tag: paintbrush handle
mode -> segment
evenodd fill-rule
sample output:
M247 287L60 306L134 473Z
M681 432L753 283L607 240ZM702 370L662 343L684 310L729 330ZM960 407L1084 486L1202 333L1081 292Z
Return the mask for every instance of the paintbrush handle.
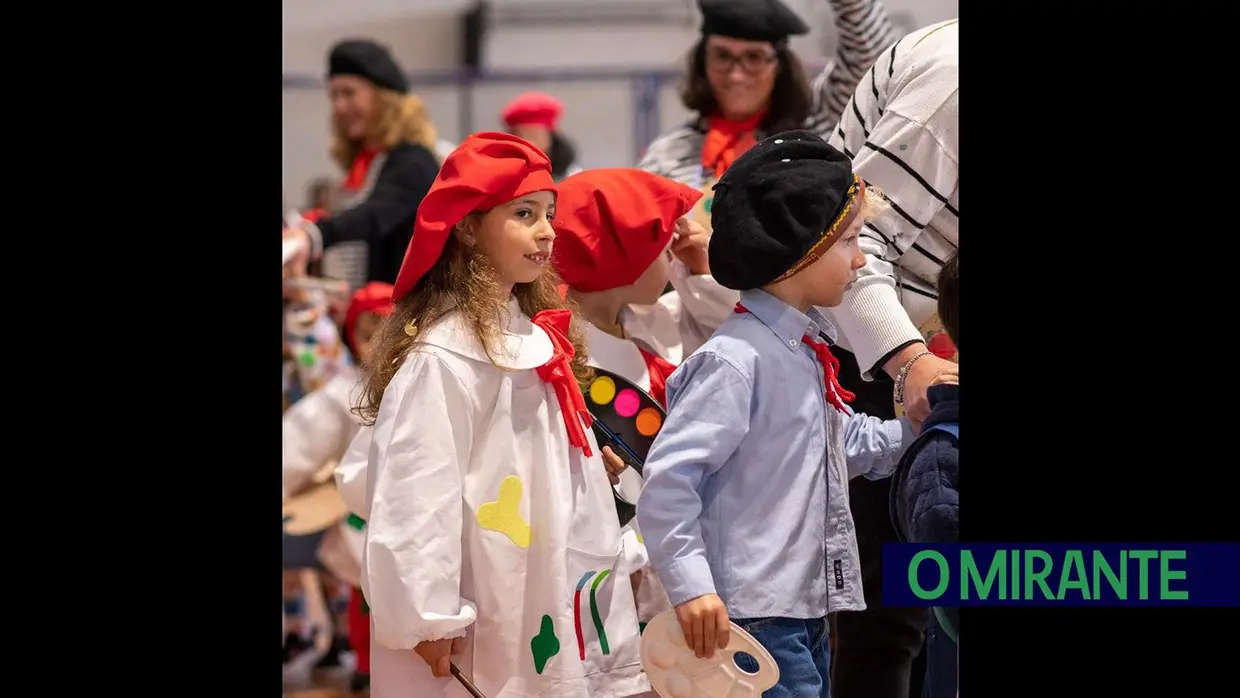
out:
M486 698L462 673L454 663L450 663L450 669L451 673L466 690L475 698Z

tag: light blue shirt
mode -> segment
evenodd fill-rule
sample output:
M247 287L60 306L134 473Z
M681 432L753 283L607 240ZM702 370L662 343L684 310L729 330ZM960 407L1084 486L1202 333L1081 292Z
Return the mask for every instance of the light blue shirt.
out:
M711 593L718 593L732 618L821 618L831 611L865 609L853 522L847 496L847 480L860 474L876 480L890 475L914 433L906 420L885 421L863 415L844 415L826 402L824 369L803 337L835 339L835 330L817 309L805 314L764 291L743 292L742 303L749 311L729 318L705 345L683 362L667 382L668 417L648 456L636 517L654 566L674 605Z

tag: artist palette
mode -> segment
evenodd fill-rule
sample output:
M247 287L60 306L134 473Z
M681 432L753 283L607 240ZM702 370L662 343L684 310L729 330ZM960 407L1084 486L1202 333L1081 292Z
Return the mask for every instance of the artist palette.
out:
M731 623L728 648L715 651L712 657L699 659L685 643L683 632L672 609L657 615L649 622L641 636L641 662L655 692L662 698L760 698L764 692L778 683L780 672L775 660L759 642L735 623ZM741 668L736 661L740 654L747 655L758 670L752 671Z
M314 486L296 496L292 497L283 504L283 531L292 536L302 536L321 532L343 520L349 513L333 482L325 482Z
M629 466L621 475L619 484L615 486L618 512L623 526L635 515L635 506L642 487L642 470L649 451L666 418L666 412L654 398L630 381L617 374L594 367L595 377L585 391L586 405L594 420L594 431L599 447L608 446Z

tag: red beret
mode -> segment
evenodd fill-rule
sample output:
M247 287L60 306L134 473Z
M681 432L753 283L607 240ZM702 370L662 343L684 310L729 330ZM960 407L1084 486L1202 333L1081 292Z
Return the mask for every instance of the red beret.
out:
M472 212L488 210L536 191L556 191L549 160L540 150L523 139L506 133L484 132L470 135L448 155L430 189L418 207L413 234L394 285L393 302L408 294L437 261L454 226Z
M504 108L502 115L503 120L510 129L522 125L540 125L554 131L563 110L562 102L551 96L543 93L531 92L517 97Z
M564 282L572 289L582 292L596 292L633 284L668 246L677 221L691 211L703 194L696 189L639 169L612 168L586 170L561 181L553 225L557 235L553 248L553 264Z
M363 313L372 313L386 317L392 313L392 285L380 282L371 282L354 293L347 309L345 321L345 332L346 342L351 344L357 321Z

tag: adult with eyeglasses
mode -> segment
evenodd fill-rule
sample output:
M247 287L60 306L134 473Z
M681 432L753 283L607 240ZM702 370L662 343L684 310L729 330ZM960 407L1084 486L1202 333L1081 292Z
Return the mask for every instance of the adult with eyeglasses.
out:
M829 0L840 42L835 58L811 81L797 55L788 46L788 37L807 34L810 29L801 18L779 0L698 0L702 16L701 37L687 56L688 77L680 96L684 105L698 116L657 138L649 145L638 167L702 190L704 195L691 215L709 231L712 186L737 157L764 136L798 128L814 131L826 140L831 134L860 79L879 56L899 38L880 0Z

